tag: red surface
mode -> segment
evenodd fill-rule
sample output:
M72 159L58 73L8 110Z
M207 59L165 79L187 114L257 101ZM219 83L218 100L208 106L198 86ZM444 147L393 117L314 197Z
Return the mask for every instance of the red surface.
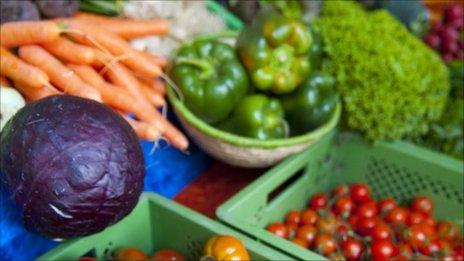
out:
M232 167L220 162L214 162L207 170L175 197L175 201L176 201L205 215L214 219L216 208L267 170L264 169L245 169Z

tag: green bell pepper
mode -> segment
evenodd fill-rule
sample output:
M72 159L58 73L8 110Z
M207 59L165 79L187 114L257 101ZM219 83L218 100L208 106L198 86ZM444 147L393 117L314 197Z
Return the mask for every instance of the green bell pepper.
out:
M270 98L264 95L258 94L253 94L245 97L240 103L229 119L225 121L217 126L221 129L238 135L262 140L284 138L288 136L288 125L284 118L284 112L280 102L276 99Z
M219 122L227 118L247 92L248 86L248 77L233 48L227 44L214 40L199 40L188 43L184 45L179 49L173 65L170 71L170 75L183 94L185 105L197 116L206 122L212 124Z
M338 103L338 96L333 88L334 82L334 78L327 74L317 71L309 76L296 91L281 98L281 101L285 111L286 118L290 126L291 135L296 135L303 134L320 126L329 121L333 114Z
M321 70L323 58L323 41L318 30L314 27L310 27L311 32L313 40L310 51L310 58L311 70L313 71L317 70Z
M243 64L248 71L251 79L255 87L263 91L272 92L276 94L288 93L294 90L306 77L311 70L310 57L311 48L313 40L310 30L299 20L283 16L276 13L266 13L260 15L257 20L243 29L238 38L236 44L238 52Z

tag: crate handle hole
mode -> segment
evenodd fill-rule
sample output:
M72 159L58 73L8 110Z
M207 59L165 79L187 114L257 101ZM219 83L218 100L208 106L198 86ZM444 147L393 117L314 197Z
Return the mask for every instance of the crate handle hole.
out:
M306 172L305 170L302 170L295 173L295 174L283 183L270 192L267 197L267 202L266 200L267 205L270 203L281 194L284 192L301 178Z

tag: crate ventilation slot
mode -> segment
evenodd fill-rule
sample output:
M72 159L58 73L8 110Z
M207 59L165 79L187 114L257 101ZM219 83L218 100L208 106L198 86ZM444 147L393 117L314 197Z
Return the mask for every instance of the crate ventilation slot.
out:
M376 198L381 198L389 196L392 196L401 203L409 200L420 192L423 191L428 191L452 201L463 204L464 200L464 192L458 190L455 186L433 179L426 175L418 175L417 172L385 161L386 160L370 157L367 167L368 171L366 179L368 183L372 188L372 192Z

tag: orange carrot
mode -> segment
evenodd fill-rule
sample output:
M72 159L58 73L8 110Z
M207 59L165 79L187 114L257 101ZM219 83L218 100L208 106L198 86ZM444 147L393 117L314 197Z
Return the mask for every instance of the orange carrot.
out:
M144 52L139 52L141 53L147 57L147 59L149 59L151 60L162 68L166 68L168 64L168 60L166 58L154 55L153 53L150 53L146 51L142 51Z
M142 20L120 19L117 18L115 19L102 16L85 13L80 13L73 16L77 19L91 23L97 24L104 30L115 34L125 39L129 39L151 35L164 35L168 33L169 29L169 24L167 20L161 19L148 19Z
M14 81L21 81L26 85L32 88L39 88L50 85L49 78L42 70L26 63L10 52L4 47L0 46L0 73L8 77Z
M0 86L10 87L12 86L8 79L2 75L0 75Z
M74 19L67 19L60 21L68 27L67 31L69 35L73 37L73 39L80 43L96 47L100 49L103 48L112 54L117 57L122 57L121 62L135 72L147 77L151 77L154 78L162 74L160 66L149 59L138 51L132 48L129 43L119 36L107 32L91 26L89 23Z
M51 82L66 93L95 100L101 102L101 97L98 91L84 82L71 70L65 66L57 59L40 46L32 45L28 45L20 47L19 52L20 57L27 62L43 70L49 75Z
M23 45L44 43L45 42L52 41L58 38L61 32L59 27L56 23L49 21L23 21L19 22L9 22L5 23L0 26L0 45L7 47L13 47Z
M149 121L153 120L153 113L149 113L151 108L147 108L143 106L139 103L135 99L127 90L122 88L118 86L113 85L107 82L91 67L87 65L80 65L68 64L67 66L71 69L83 80L88 84L94 87L100 92L102 96L103 102L111 106L121 110L125 112L129 112L134 113L136 117L143 121Z
M139 137L139 138L151 141L153 141L160 137L160 132L152 125L148 123L134 120L126 116L123 116L126 120L131 126Z
M52 95L57 95L61 93L57 90L53 88L48 88L44 87L40 88L34 88L30 86L23 82L17 81L15 81L14 84L16 89L25 96L28 100L33 101L41 99Z
M60 37L55 40L41 44L45 49L54 55L65 61L77 64L91 64L95 57L94 50L90 47L86 46L75 43L63 37Z
M162 95L156 92L154 89L142 82L139 82L139 84L143 93L150 103L156 107L161 107L166 105L166 103Z
M151 86L152 89L159 94L164 96L166 93L166 86L163 80L161 79L150 80L146 78L142 77L138 77L138 80L146 85Z

